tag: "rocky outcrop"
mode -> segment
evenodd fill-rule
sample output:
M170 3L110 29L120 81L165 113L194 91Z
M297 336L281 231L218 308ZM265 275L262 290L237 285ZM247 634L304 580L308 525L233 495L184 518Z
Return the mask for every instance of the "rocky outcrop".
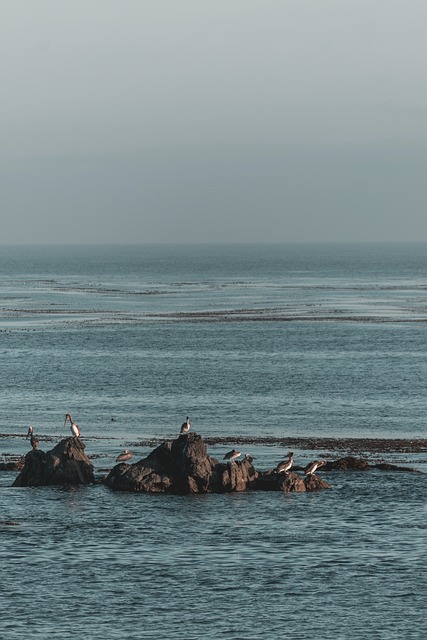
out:
M147 457L133 464L122 463L115 466L106 478L105 483L112 489L117 490L155 493L164 492L185 495L191 493L219 493L235 491L242 491L253 488L258 474L249 460L235 461L224 464L207 454L206 446L201 436L195 433L181 434L174 442L164 442L150 453Z
M24 466L12 486L19 487L53 485L77 485L90 484L94 482L93 466L84 452L85 446L78 437L70 437L62 440L51 450L47 452L37 449L31 450L25 457Z
M370 468L369 463L365 460L350 456L346 456L348 457L341 458L335 461L328 461L326 465L322 468L327 471L334 470L366 470Z
M148 457L134 464L122 463L115 466L110 472L104 482L112 489L124 491L130 491L156 493L170 492L172 485L172 481L167 472L170 463L171 453L171 442L165 442L154 450Z
M305 492L306 488L304 480L297 473L293 472L289 472L287 473L282 473L278 474L277 483L277 490L284 492Z
M333 461L330 461L322 468L327 471L340 470L346 470L362 471L376 469L387 471L392 471L411 472L420 473L416 468L401 466L383 462L372 464L363 459L349 456Z
M371 465L370 464L370 468L378 469L386 471L398 471L405 472L422 473L422 472L412 467L407 467L384 462Z
M309 474L304 479L304 483L307 491L315 491L323 489L330 489L331 485L321 477L315 474Z
M308 476L302 477L297 472L279 473L273 470L265 472L259 474L255 487L257 489L267 491L298 492L316 491L322 489L330 489L331 485L317 475L313 474Z
M218 492L230 492L243 491L256 488L256 483L259 473L254 467L252 463L249 460L245 459L241 461L236 460L225 464L217 463L216 472L218 479Z
M172 442L165 442L152 451L147 457L133 464L122 463L115 466L106 478L105 483L113 490L156 493L163 492L185 495L191 493L219 493L245 491L249 489L270 491L299 492L330 488L330 485L316 475L303 478L296 473L280 474L274 471L258 472L254 467L250 459L236 460L226 463L222 463L208 455L203 439L195 433L181 435Z
M0 463L0 471L19 471L23 468L25 460L23 456L14 460L11 460L7 462L4 462Z

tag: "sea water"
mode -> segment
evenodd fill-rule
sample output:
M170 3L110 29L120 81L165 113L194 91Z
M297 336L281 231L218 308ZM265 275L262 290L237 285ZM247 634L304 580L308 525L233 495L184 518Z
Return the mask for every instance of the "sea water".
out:
M116 455L127 446L138 460L149 452L148 442L175 437L188 414L195 432L219 439L208 451L220 459L230 445L220 445L221 437L271 437L271 446L248 445L258 468L273 468L285 453L274 439L296 436L425 438L427 418L426 380L427 368L427 248L426 244L364 245L297 245L0 247L0 454L4 461L29 451L25 433L31 423L45 450L70 433L63 423L68 411L81 428L87 452L99 473L113 466ZM12 640L19 638L281 638L421 638L425 638L426 475L373 471L362 473L322 473L334 488L329 492L287 495L264 493L177 497L113 493L101 485L82 488L11 488L16 472L0 472L0 637ZM424 455L396 453L384 459L427 471ZM320 453L296 450L296 461L304 465Z

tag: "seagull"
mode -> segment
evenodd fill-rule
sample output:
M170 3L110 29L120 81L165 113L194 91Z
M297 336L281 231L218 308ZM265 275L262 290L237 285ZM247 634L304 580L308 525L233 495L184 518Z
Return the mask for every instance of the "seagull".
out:
M279 473L288 473L291 468L293 464L293 457L294 453L292 452L288 452L288 460L285 460L279 463L276 468L276 472Z
M70 429L72 434L76 437L80 437L81 433L80 428L73 421L71 416L68 412L65 416L64 428L65 427L68 420L70 423Z
M230 462L240 457L241 453L234 449L225 454L223 459L226 460L226 459L230 461Z
M190 429L190 420L188 416L186 418L186 422L183 423L181 427L180 432L181 434L188 433L188 432Z
M251 463L256 459L256 458L248 454L245 454L245 455L244 459Z
M133 453L130 451L126 449L125 449L122 454L121 454L116 458L116 462L123 462L128 460L132 458L133 457Z
M33 427L30 425L28 429L27 435L26 437L27 439L30 438L30 442L33 449L37 449L39 444L39 442L37 438L35 437Z
M314 461L308 465L306 466L305 471L304 469L306 475L313 475L317 469L327 464L327 460L317 460L319 461Z

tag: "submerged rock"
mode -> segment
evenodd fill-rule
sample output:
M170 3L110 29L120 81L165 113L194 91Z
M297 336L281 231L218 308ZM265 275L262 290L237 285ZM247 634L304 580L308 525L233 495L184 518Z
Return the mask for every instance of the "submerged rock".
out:
M62 440L51 450L47 452L37 449L32 449L25 457L24 465L20 473L15 480L12 486L19 487L69 484L74 485L90 484L94 482L93 466L84 451L85 446L78 437L70 437Z
M243 491L253 487L258 474L249 460L229 462L225 464L208 455L205 444L201 436L195 433L189 433L181 435L172 442L166 441L156 448L145 458L133 464L122 463L115 466L104 481L110 488L115 490L156 493L163 492L185 495L191 493L219 493L235 491Z
M414 473L422 473L422 472L412 467L407 467L384 462L381 462L370 466L373 468L388 471L413 472Z
M373 464L371 464L367 461L363 459L349 456L334 461L330 461L322 468L328 471L335 470L349 470L362 471L374 469L378 469L386 471L394 471L409 472L422 473L415 468L396 465L384 462Z

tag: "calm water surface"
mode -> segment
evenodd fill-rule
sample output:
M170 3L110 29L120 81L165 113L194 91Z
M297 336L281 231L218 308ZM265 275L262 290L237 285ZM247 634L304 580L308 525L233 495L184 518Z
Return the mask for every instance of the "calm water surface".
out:
M427 246L409 245L166 247L0 247L0 456L27 452L24 434L32 423L46 450L66 434L62 421L67 410L81 427L87 450L99 472L112 466L116 455L126 446L151 438L174 437L187 413L192 419L192 428L203 435L426 437L427 319ZM256 494L182 497L115 494L100 486L67 490L63 488L11 489L15 473L0 471L0 634L2 638L214 638L247 639L291 636L295 638L426 638L426 474L376 472L323 474L334 489L310 495ZM275 445L251 448L260 469L275 465L284 452ZM395 454L386 459L427 471L424 456ZM313 460L312 452L296 451L297 463ZM150 450L144 445L133 447L137 460ZM220 458L225 447L215 446L209 452Z

